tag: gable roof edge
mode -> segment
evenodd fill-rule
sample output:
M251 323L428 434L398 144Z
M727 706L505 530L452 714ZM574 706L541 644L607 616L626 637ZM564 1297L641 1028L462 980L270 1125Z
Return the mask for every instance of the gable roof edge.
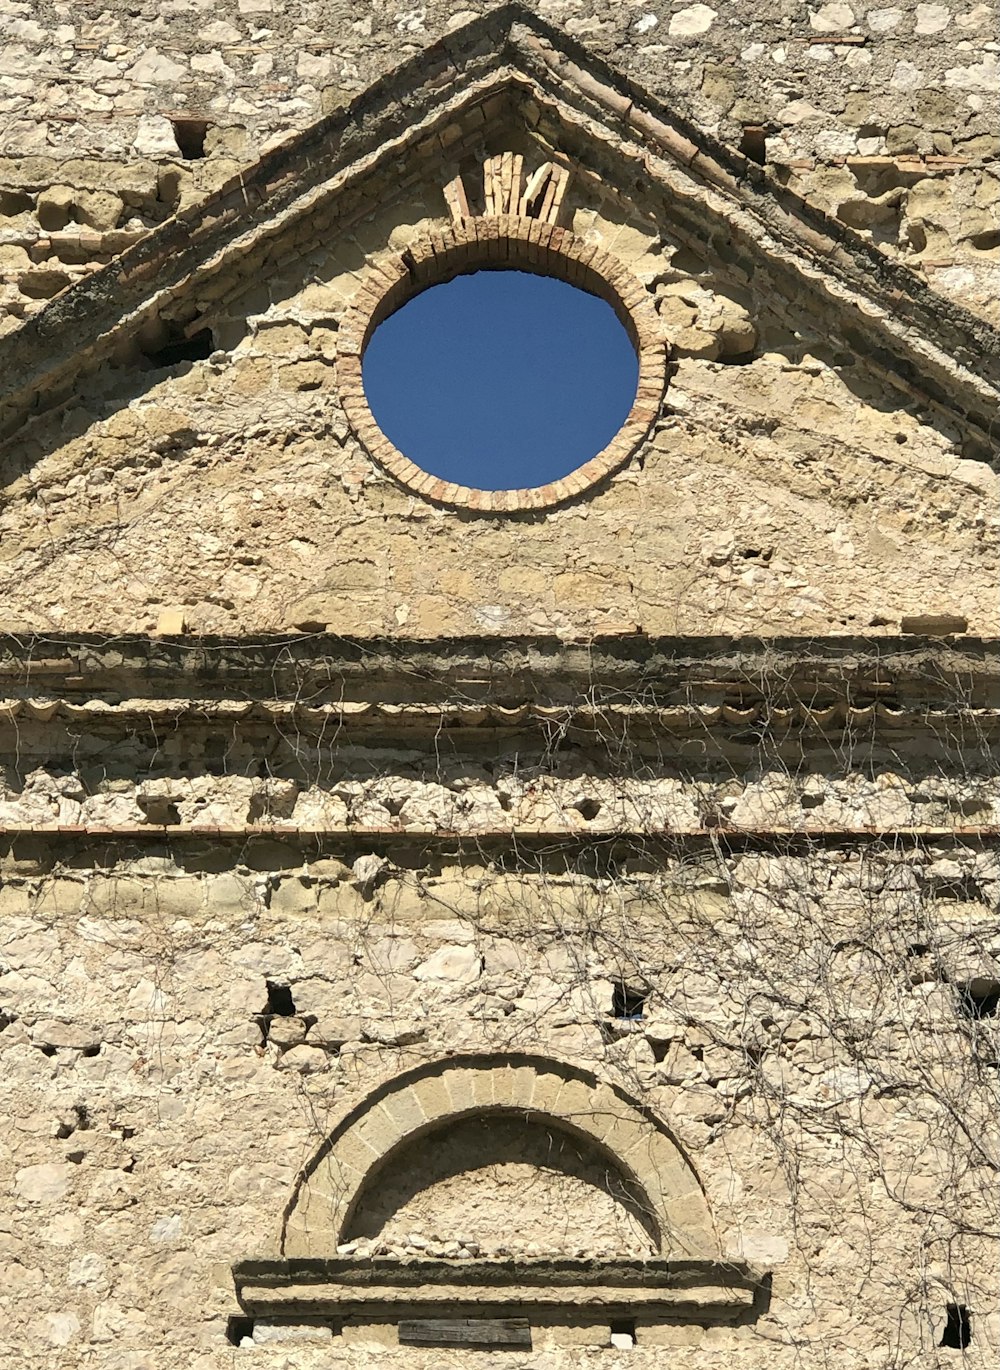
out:
M668 165L676 165L773 237L799 275L812 281L835 281L842 291L840 306L848 294L863 298L869 307L858 311L861 326L878 334L891 352L911 359L912 375L889 366L883 367L906 387L919 390L928 373L940 383L929 397L949 413L957 411L956 398L965 402L961 417L975 421L985 446L996 449L994 428L1000 402L1000 329L932 289L913 269L883 253L861 234L820 210L782 184L772 173L698 129L595 56L576 47L575 57L586 57L591 72L563 59L571 40L556 46L533 25L511 35L526 68L563 86L572 85L626 136L639 141ZM900 322L901 304L915 316L915 326Z
M984 447L996 450L993 429L1000 406L1000 331L937 294L909 268L885 256L853 230L811 206L765 170L703 132L578 43L517 4L507 4L443 38L377 80L343 110L327 116L291 138L214 193L150 233L107 266L66 290L0 342L0 371L9 381L6 399L52 390L86 363L86 351L100 353L160 300L181 294L192 278L218 266L251 225L258 236L275 232L319 186L302 187L302 166L327 178L334 172L350 180L364 161L378 160L420 127L423 133L480 87L520 74L577 109L597 108L606 126L646 150L648 171L680 172L705 188L725 214L744 216L743 230L764 252L772 238L790 268L813 287L825 285L840 309L853 302L857 326L876 339L887 355L876 359L893 378L975 429ZM918 327L905 325L898 317L901 303L917 316Z

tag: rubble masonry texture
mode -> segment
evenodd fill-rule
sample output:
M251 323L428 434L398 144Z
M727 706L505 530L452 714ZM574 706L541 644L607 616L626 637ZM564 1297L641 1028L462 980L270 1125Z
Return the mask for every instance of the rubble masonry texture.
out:
M968 1367L992 1365L1000 1342L996 1199L998 1018L976 1012L999 982L997 473L987 394L991 323L1000 323L998 15L989 4L542 4L537 13L580 48L538 50L585 81L581 105L542 98L541 81L469 98L419 136L405 127L426 109L391 81L396 63L447 60L471 82L492 38L476 7L183 0L88 7L0 0L0 340L9 344L0 513L0 1136L0 1359L38 1370L314 1370L333 1364L574 1370L624 1357L641 1367L878 1370L957 1365L961 1352L941 1346L948 1304L972 1310ZM391 267L453 227L452 178L481 197L484 158L509 151L570 169L561 226L644 295L666 384L638 447L540 510L450 509L442 491L404 489L342 392L347 339ZM691 1256L766 1278L739 1316L695 1315L638 1318L633 1349L611 1347L608 1317L574 1306L533 1321L530 1353L400 1347L392 1311L323 1322L294 1309L248 1318L233 1283L240 1262L338 1253L364 1273L390 1261L614 1261ZM171 259L145 258L151 230L205 232L198 204L229 205L261 157L385 78L380 116L401 129L391 160L343 173L345 192L219 248L219 265L145 308ZM727 227L725 179L692 192L652 136L604 121L594 53L699 130L766 157L768 179L739 178L765 209L785 190L832 216L810 267L777 218L755 238ZM861 285L903 263L936 293L902 292L886 320L842 272L851 253ZM202 328L209 354L173 362L168 351ZM128 251L106 336L94 320ZM623 987L644 1000L641 1019L615 1010Z

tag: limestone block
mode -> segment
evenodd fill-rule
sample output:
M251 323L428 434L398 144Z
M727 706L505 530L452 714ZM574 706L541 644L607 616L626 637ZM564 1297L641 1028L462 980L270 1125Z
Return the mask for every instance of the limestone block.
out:
M452 1100L443 1080L439 1075L418 1079L411 1088L427 1120L431 1121L449 1115L452 1110Z
M77 221L99 231L109 231L117 228L125 206L120 196L109 190L80 190L75 193L75 217Z
M280 323L260 326L254 340L254 347L256 351L279 357L287 360L308 348L308 332L297 323Z
M717 16L717 12L705 4L698 3L687 7L674 11L669 22L668 31L671 37L695 36L705 33L709 30Z
M304 1044L295 1046L282 1053L276 1064L279 1070L294 1071L304 1075L310 1075L330 1071L333 1061L326 1051L314 1046Z
M153 46L146 49L141 56L127 71L128 78L141 85L148 84L164 84L173 85L187 77L188 73L187 68Z
M352 1129L352 1133L369 1147L378 1155L383 1155L393 1148L402 1138L404 1131L400 1121L380 1104L366 1113Z
M264 394L270 389L273 377L272 364L269 358L245 358L232 363L227 374L227 386L235 394L250 397Z
M267 1029L267 1041L280 1048L289 1049L305 1041L309 1026L305 1019L298 1014L288 1016L274 1016L269 1019Z
M278 384L283 391L313 391L333 384L335 373L331 367L321 361L300 361L279 367Z
M419 981L442 982L457 984L467 984L479 978L481 967L481 958L477 948L466 945L442 947L414 970L414 977Z
M849 28L855 23L855 15L850 6L842 0L830 0L830 2L822 5L810 13L810 25L816 32L840 32Z
M571 1324L553 1323L532 1326L532 1336L533 1346L540 1351L555 1348L590 1347L595 1348L609 1346L609 1333L607 1325L600 1322Z
M0 244L0 272L17 272L28 269L31 264L31 259L27 251L22 247L12 244Z
M355 1016L320 1016L310 1031L310 1043L331 1051L338 1050L347 1043L360 1041L362 1032L361 1019ZM307 997L299 1000L304 1007L311 1002Z
M70 187L62 185L54 185L41 193L38 198L36 211L41 227L49 232L62 230L73 218L76 192Z
M549 1107L549 1111L568 1119L578 1121L581 1126L586 1126L594 1115L598 1097L597 1090L583 1081L575 1079L567 1079L562 1081L558 1092Z
M186 630L185 610L176 608L162 610L157 618L156 635L161 636L183 635Z
M274 913L287 916L295 916L316 911L318 904L318 892L316 884L311 880L304 880L298 876L284 880L271 892L270 907Z
M64 1347L78 1341L81 1328L80 1318L74 1313L70 1312L47 1313L37 1324L41 1337L52 1346Z
M325 1344L331 1342L333 1338L332 1325L308 1322L290 1322L271 1321L259 1318L254 1320L252 1340L254 1346L292 1344Z
M663 1347L681 1349L701 1346L705 1338L705 1328L699 1325L659 1323L640 1318L636 1320L637 1343L641 1346Z
M121 794L102 794L90 797L81 805L79 817L81 823L98 827L135 827L147 821L147 815L135 802L133 796Z
M417 1130L424 1124L426 1118L417 1096L409 1088L398 1090L387 1096L383 1103L384 1108L403 1135Z
M54 1019L46 1019L36 1022L31 1031L32 1039L36 1044L78 1050L86 1050L100 1045L102 1040L101 1032L78 1023Z
M71 1188L75 1175L79 1173L77 1167L70 1163L48 1162L22 1168L16 1172L14 1186L17 1197L32 1203L50 1203L62 1200Z
M292 819L297 827L309 830L318 830L342 828L347 827L348 817L348 807L343 799L314 786L298 794L292 814Z
M398 1331L396 1325L389 1323L356 1323L348 1322L343 1325L342 1334L343 1343L354 1351L369 1349L376 1352L398 1347Z

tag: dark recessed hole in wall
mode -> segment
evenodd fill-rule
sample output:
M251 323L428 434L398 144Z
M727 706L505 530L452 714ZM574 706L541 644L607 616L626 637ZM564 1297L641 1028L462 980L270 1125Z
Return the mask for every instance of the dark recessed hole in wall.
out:
M610 1333L611 1345L621 1349L636 1345L636 1324L634 1319L627 1318L611 1319L609 1331Z
M65 1159L70 1163L80 1165L85 1158L86 1153L83 1151L75 1151L66 1153Z
M88 1131L94 1126L86 1105L82 1104L74 1104L73 1109L74 1119L66 1119L59 1124L56 1131L56 1137L61 1140L67 1139L77 1131Z
M921 943L914 943L907 946L906 951L907 957L921 957L929 954L931 949L929 944Z
M261 1044L266 1046L270 1039L270 1030L273 1019L278 1018L295 1016L296 1012L290 989L267 981L268 999L261 1013L252 1016L257 1024L261 1033Z
M704 277L709 274L704 254L687 247L683 247L676 250L670 258L670 265L672 269L682 274L697 277Z
M197 160L205 157L205 139L209 124L206 119L171 119L175 141L182 157L186 160Z
M814 791L803 793L800 799L800 804L803 809L814 809L822 806L825 802L826 795L822 792Z
M766 164L766 127L758 125L745 125L743 130L739 149L747 159L761 165Z
M641 1020L644 1014L645 998L644 991L628 986L623 982L619 982L613 987L612 1016L619 1019L632 1020Z
M752 348L743 352L724 354L715 359L717 364L729 366L737 366L750 365L758 359L759 353Z
M1000 1008L1000 983L983 979L976 979L957 986L960 1010L966 1017L976 1020L996 1017Z
M213 336L210 329L204 328L187 338L181 336L171 337L164 343L142 353L155 368L169 367L187 361L195 361L207 359L215 349Z
M970 236L968 240L970 246L977 250L984 251L991 251L1000 247L1000 229L992 229Z
M33 196L26 192L15 190L1 190L0 195L0 215L7 216L14 216L28 212L34 208L35 200Z
M81 1056L85 1058L92 1058L96 1057L100 1054L101 1048L100 1044L92 1044L85 1047L81 1050Z
M266 980L267 1000L263 1013L274 1016L295 1016L296 1010L290 987Z
M980 902L981 892L979 881L970 876L965 878L959 877L952 879L936 879L928 882L933 897L939 900L972 903Z
M601 810L601 806L600 802L592 798L584 798L577 802L574 807L587 822L591 821L597 818Z
M946 1325L939 1345L943 1348L959 1349L963 1350L968 1347L972 1339L971 1316L968 1308L964 1305L948 1304Z
M252 1339L254 1324L252 1319L244 1316L232 1316L227 1320L226 1335L226 1341L235 1346L240 1346L244 1339Z
M6 1028L16 1021L16 1015L10 1011L6 1010L0 1010L0 1032L4 1031Z
M42 1054L48 1057L53 1057L56 1053L56 1047L49 1044L39 1044L38 1047Z

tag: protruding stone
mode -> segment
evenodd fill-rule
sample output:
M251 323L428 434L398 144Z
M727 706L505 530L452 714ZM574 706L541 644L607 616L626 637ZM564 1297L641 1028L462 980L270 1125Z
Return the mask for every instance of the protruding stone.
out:
M946 636L956 634L965 634L968 630L968 621L964 616L945 612L936 614L926 614L906 615L901 618L901 629L902 633L929 636Z

